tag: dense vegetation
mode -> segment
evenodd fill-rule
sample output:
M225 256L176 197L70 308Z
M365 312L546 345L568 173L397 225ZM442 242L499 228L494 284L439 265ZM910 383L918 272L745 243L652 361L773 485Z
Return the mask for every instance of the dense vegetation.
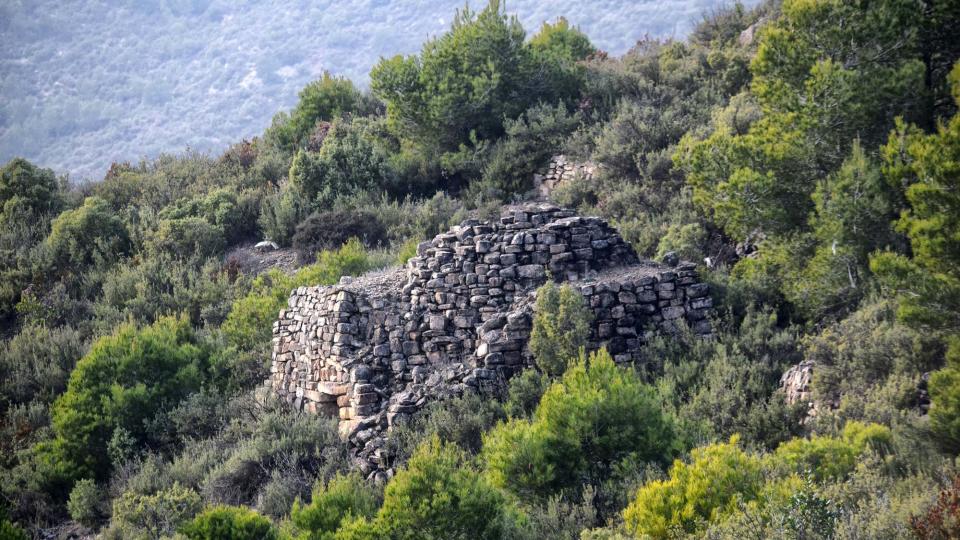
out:
M295 109L278 114L263 136L236 144L216 158L188 152L138 164L115 163L101 182L77 187L25 159L13 159L0 170L0 448L0 538L95 532L106 538L833 538L951 538L960 534L960 475L960 113L960 7L955 2L786 0L748 9L738 5L707 15L686 41L644 40L622 57L613 59L562 18L530 35L494 1L478 12L458 11L449 31L426 42L418 54L385 58L371 71L372 94L329 74L305 88ZM684 330L651 339L640 366L617 366L606 351L582 351L592 314L568 287L541 288L530 346L537 366L513 378L496 396L469 394L437 403L391 431L387 446L398 472L381 486L352 470L334 420L295 413L258 390L268 368L271 324L292 289L403 262L419 242L468 216L486 217L532 190L532 173L560 152L599 165L593 180L564 183L551 196L556 202L612 220L641 255L656 258L671 250L702 264L715 298L714 338L705 341ZM299 270L245 271L243 246L266 236L299 256ZM814 366L811 403L788 403L778 384L783 371L802 361Z
M100 179L112 160L133 159L186 148L219 152L231 142L257 133L269 124L272 114L297 102L297 91L329 69L366 86L369 69L381 56L416 50L425 37L444 32L455 9L464 5L463 0L434 0L428 4L412 1L319 4L310 0L275 0L239 3L231 0L139 0L135 2L67 3L52 0L8 1L0 5L0 85L4 98L0 103L0 163L19 155L79 178ZM701 10L723 3L719 0L677 0L601 2L514 0L508 5L528 26L563 14L585 27L594 40L608 50L623 53L639 35L687 35Z

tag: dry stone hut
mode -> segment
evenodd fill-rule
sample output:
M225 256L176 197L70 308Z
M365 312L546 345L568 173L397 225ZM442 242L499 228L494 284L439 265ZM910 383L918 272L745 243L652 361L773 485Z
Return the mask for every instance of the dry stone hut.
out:
M535 290L548 279L571 284L584 296L595 315L590 348L605 346L619 363L639 360L642 344L656 331L672 331L681 320L699 334L707 335L711 331L707 316L712 306L707 285L699 282L694 265L683 262L670 267L639 259L633 249L601 218L576 216L573 212L546 203L508 207L498 222L467 221L421 245L405 267L345 280L336 286L302 287L294 291L274 327L271 385L274 392L300 410L339 417L341 436L352 444L360 468L371 476L390 474L390 462L383 449L385 431L399 420L423 407L429 401L461 393L469 387L487 388L532 365L527 343L532 324Z

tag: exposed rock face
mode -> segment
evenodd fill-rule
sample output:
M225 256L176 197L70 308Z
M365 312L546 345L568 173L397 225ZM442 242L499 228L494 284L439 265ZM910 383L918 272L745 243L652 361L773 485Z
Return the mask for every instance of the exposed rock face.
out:
M534 180L535 188L538 196L545 198L549 196L553 190L562 183L570 182L579 177L581 180L588 181L592 179L596 171L596 165L591 162L577 163L568 161L565 155L559 155L552 158L550 163L542 174L534 174Z
M271 381L274 392L300 410L340 417L341 436L353 445L361 470L372 475L382 474L391 464L382 451L384 430L431 401L460 393L469 387L488 389L533 363L526 346L531 328L536 289L548 279L572 284L586 299L596 316L589 347L605 346L619 363L640 360L642 344L658 330L672 331L683 318L698 334L709 335L708 313L712 306L707 284L699 283L693 264L681 263L673 269L639 260L632 248L606 222L598 218L574 216L571 211L543 204L508 208L499 223L469 221L420 245L405 269L388 270L326 287L302 287L294 291L274 327L274 345Z
M808 407L808 418L816 416L817 410L817 404L814 402L811 387L815 362L809 360L805 360L791 367L781 376L780 387L785 392L785 400L787 404L792 405L798 403L806 403Z

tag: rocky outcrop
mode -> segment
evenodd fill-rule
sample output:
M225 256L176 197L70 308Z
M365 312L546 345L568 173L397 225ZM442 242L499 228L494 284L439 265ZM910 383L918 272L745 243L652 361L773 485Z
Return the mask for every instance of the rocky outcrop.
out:
M545 204L509 207L498 223L468 221L422 245L404 269L388 270L326 287L302 287L294 291L274 327L274 346L271 373L272 391L298 409L339 417L341 436L352 444L360 468L372 476L389 473L390 459L383 451L384 431L431 400L458 394L469 388L492 388L533 363L527 345L532 324L535 290L548 279L569 283L584 296L595 315L589 347L607 347L618 362L642 361L642 345L657 331L673 332L682 320L698 334L711 334L707 317L712 304L707 285L699 282L693 264L683 263L670 267L639 260L632 248L603 219L575 216L572 211Z
M780 387L785 395L785 400L787 404L792 405L798 403L806 403L810 409L811 413L815 410L811 388L811 384L813 379L813 371L815 364L813 361L806 360L791 367L781 376L780 383Z
M548 166L540 173L534 174L533 180L536 192L539 197L546 198L561 184L575 181L591 181L596 173L597 166L591 162L578 163L571 161L564 155L557 155L552 158Z

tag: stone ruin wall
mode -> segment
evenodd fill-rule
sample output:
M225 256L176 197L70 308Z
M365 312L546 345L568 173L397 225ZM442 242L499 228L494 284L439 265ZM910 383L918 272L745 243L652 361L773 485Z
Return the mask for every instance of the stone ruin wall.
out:
M339 417L340 436L350 442L358 467L371 477L384 479L392 473L390 458L384 453L385 431L400 419L422 408L427 402L462 393L467 388L491 388L533 363L527 344L532 325L535 290L548 279L568 283L582 294L595 314L589 345L591 350L605 345L618 362L642 361L641 346L657 331L673 331L681 319L702 336L711 332L707 317L712 306L707 285L699 282L694 265L686 262L671 268L639 259L632 248L604 221L545 204L510 207L497 224L470 220L420 245L405 269L390 270L354 279L345 278L339 285L297 288L274 326L271 386L276 394L299 410Z
M540 173L534 174L533 181L537 195L542 198L546 198L562 183L567 183L577 179L588 182L592 180L598 167L592 162L577 162L569 161L565 155L558 155L553 157L545 169Z

